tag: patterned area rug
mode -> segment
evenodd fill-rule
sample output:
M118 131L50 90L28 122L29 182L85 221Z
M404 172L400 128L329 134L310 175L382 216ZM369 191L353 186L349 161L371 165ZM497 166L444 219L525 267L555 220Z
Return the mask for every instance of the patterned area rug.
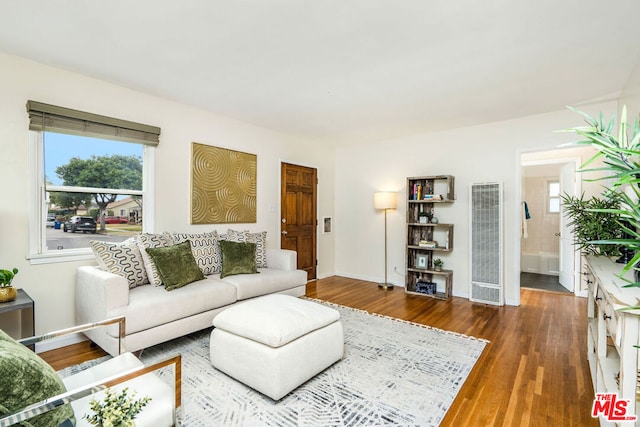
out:
M210 328L145 350L140 358L145 362L151 362L160 358L178 353L182 353L182 425L187 427L206 426L432 426L439 425L485 346L487 341L345 307L332 304L327 304L340 311L345 335L345 357L335 364L277 402L255 391L214 369L209 362L209 344ZM170 379L170 372L161 373Z

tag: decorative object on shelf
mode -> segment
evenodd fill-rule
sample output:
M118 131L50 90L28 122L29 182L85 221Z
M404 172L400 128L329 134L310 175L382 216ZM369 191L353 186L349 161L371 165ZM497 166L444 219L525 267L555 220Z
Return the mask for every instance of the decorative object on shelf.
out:
M438 224L439 222L438 218L434 216L430 219L430 223L434 224Z
M374 193L374 208L380 210L384 210L384 282L379 284L380 288L392 290L393 288L393 284L387 282L387 211L390 209L396 209L397 203L397 194L394 192L378 192Z
M426 254L418 254L416 257L416 267L419 268L426 269L427 267L427 262L428 258Z
M15 276L18 272L18 268L13 268L12 270L0 269L0 303L14 301L17 296L17 291L11 284Z
M416 292L417 292L429 295L435 295L437 291L437 284L433 282L428 282L420 280L416 282Z
M128 388L124 388L119 394L107 388L104 393L104 398L102 402L95 399L90 400L90 406L94 414L92 415L85 414L82 418L87 420L89 424L101 427L111 426L116 427L126 427L135 426L134 420L151 399L150 397L135 399L136 393L134 392L128 397Z
M635 251L624 245L622 245L618 248L621 255L617 260L616 258L616 263L624 264L628 264L632 260L635 255ZM623 231L621 237L623 239L633 239L635 236L627 231ZM623 227L629 228L630 224L628 221L622 220ZM636 275L638 272L636 269ZM636 278L636 282L638 281Z
M442 271L442 268L444 264L444 262L443 260L439 258L435 258L433 261L434 269L436 271Z
M419 223L424 224L425 224L429 223L431 216L429 212L420 212L418 215Z
M192 145L191 224L252 223L256 223L256 187L257 155L201 144L193 142Z

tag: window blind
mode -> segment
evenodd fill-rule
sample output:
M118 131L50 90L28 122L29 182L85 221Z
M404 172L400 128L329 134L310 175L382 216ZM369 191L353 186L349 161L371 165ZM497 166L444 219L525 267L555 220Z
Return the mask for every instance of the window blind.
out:
M48 131L110 139L127 142L137 143L154 146L159 144L160 127L152 126L62 107L29 100L26 106L30 121L28 129L36 131Z

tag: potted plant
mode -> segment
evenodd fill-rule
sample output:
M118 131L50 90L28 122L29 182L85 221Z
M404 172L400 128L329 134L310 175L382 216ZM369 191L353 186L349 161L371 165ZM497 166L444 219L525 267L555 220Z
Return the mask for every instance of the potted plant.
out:
M13 279L18 272L18 268L14 268L11 270L0 269L0 303L5 302L9 302L15 300L17 296L17 291L11 284Z
M608 124L604 122L602 114L596 119L581 111L572 108L570 109L584 116L586 125L569 129L566 131L574 132L584 139L573 143L577 145L587 145L595 148L599 151L581 167L581 171L604 171L606 175L599 179L612 181L605 195L609 198L617 198L619 202L619 208L594 208L589 210L596 212L606 213L615 217L618 225L624 237L591 241L591 244L623 246L628 252L635 251L635 255L628 261L620 275L621 276L628 270L634 269L636 274L635 282L630 286L640 286L640 277L638 277L638 265L640 261L640 208L639 204L640 194L640 124L637 118L631 126L627 123L626 114L626 106L623 106L617 134L613 131L616 119L611 119ZM598 168L585 168L598 158L602 158L604 165Z
M136 393L135 392L128 396L128 388L125 388L118 394L107 388L104 393L104 398L102 402L92 399L90 402L90 407L94 413L93 415L84 414L83 418L87 420L89 424L101 427L111 426L114 427L128 427L135 426L134 419L142 410L152 398L146 397L135 400Z
M433 260L434 271L441 271L444 264L444 262L442 259L438 258L437 258Z
M428 223L430 220L432 216L433 215L429 212L423 211L424 212L419 212L418 217L419 215L419 223L424 224Z
M603 244L595 244L594 241L618 239L622 237L621 229L618 220L618 215L611 214L608 210L618 210L621 202L615 193L606 198L593 197L585 201L583 192L579 197L575 196L563 195L562 200L565 215L570 219L568 225L572 230L574 237L574 243L584 254L593 255L616 256L620 254L619 245Z

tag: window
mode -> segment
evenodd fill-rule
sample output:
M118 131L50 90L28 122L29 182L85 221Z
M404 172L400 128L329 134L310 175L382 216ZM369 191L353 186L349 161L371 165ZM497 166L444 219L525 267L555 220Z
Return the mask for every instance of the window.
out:
M30 259L32 263L85 259L93 257L89 245L89 240L122 241L141 231L146 231L153 218L151 199L153 155L160 130L153 127L30 101L26 105L30 119L30 135L32 189L30 222Z
M560 186L559 182L555 181L548 181L548 213L560 213L560 201L561 203L560 194Z

